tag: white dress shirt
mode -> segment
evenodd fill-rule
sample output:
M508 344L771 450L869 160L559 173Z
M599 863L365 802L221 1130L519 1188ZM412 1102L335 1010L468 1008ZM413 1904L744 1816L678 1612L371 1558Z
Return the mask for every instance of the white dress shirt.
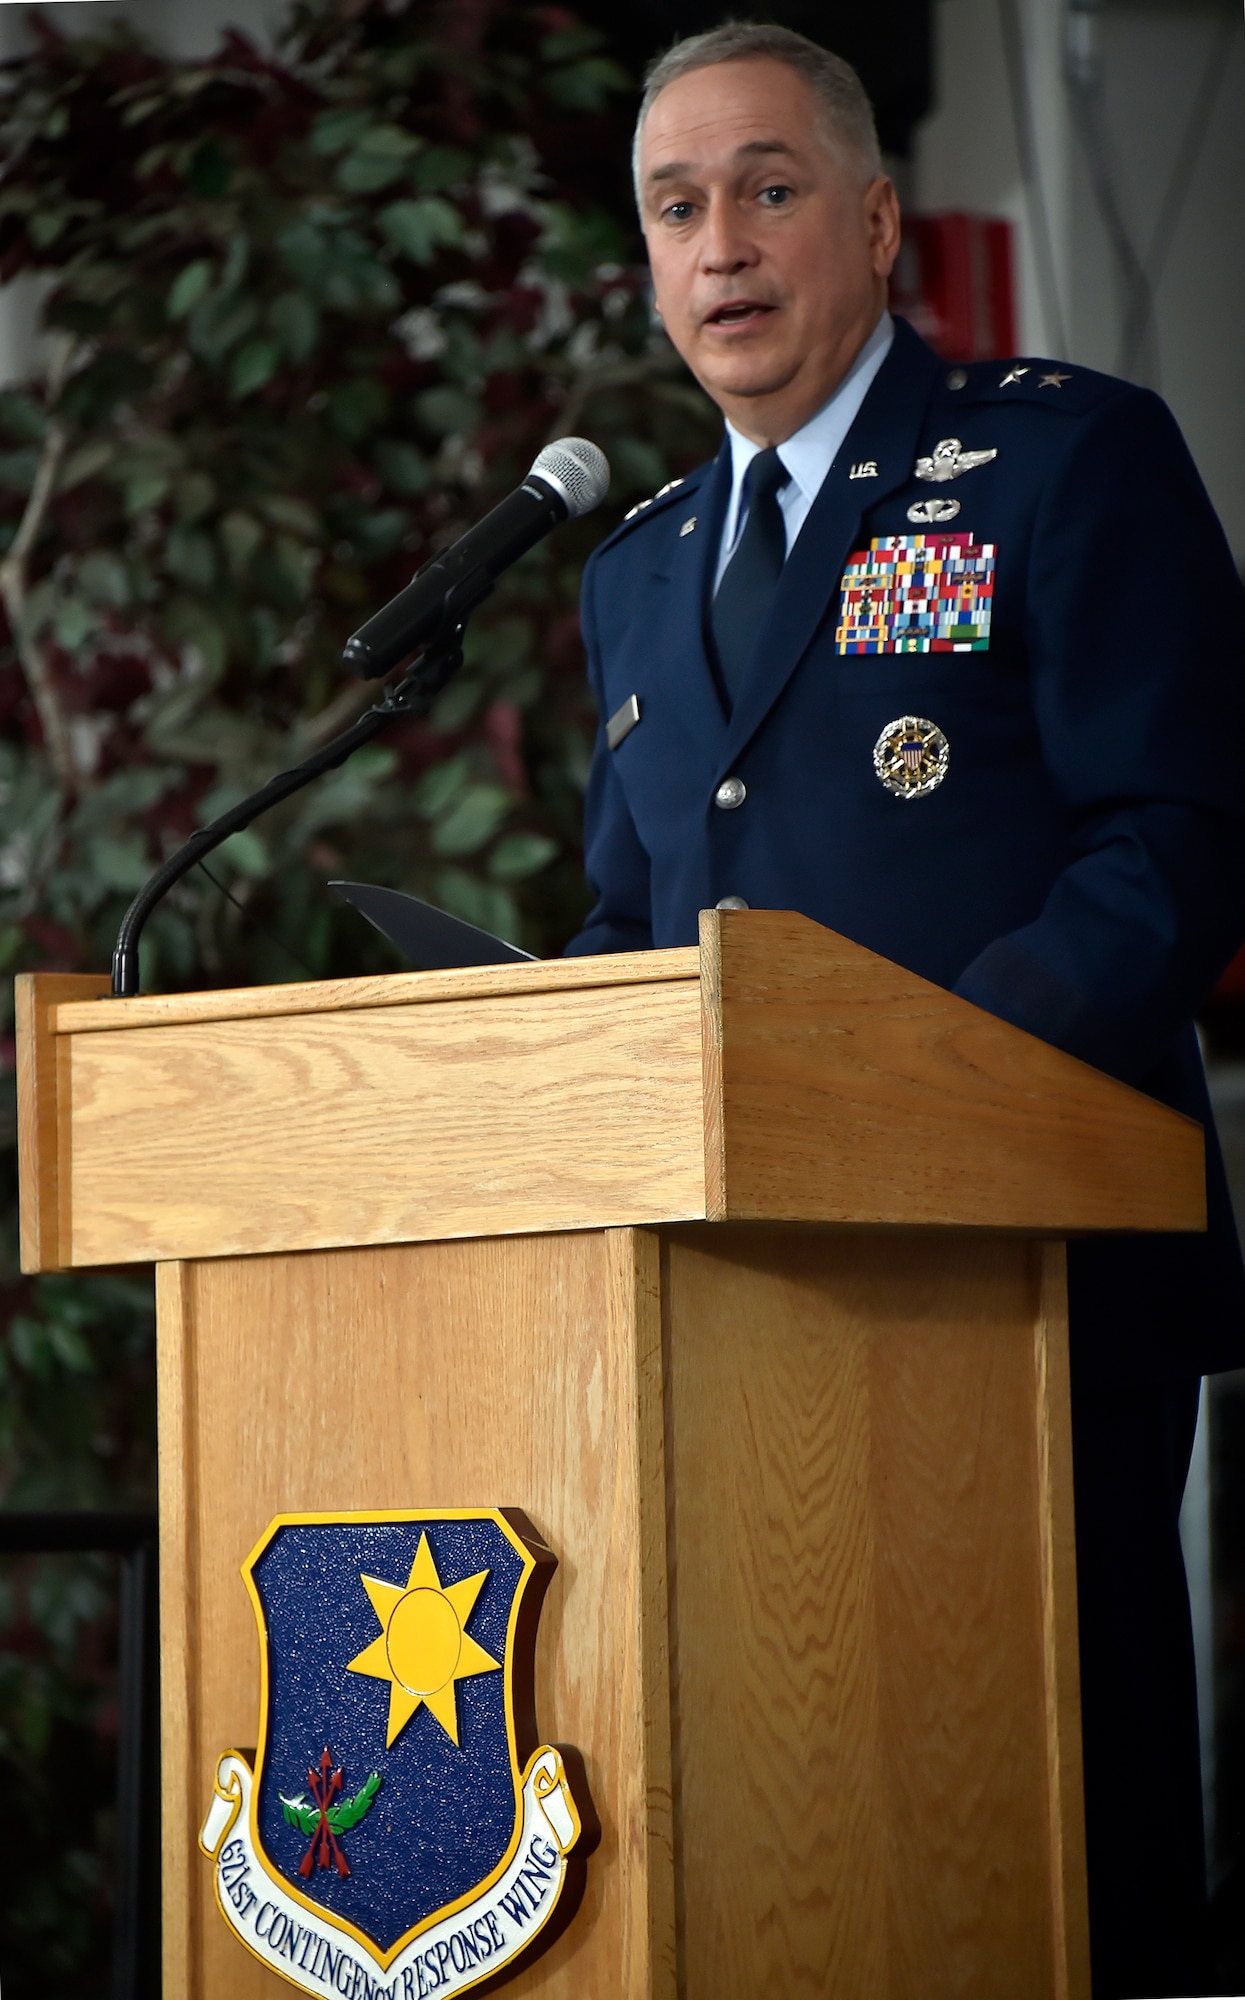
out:
M779 458L791 476L778 497L785 525L788 554L885 358L893 340L894 326L889 312L884 312L849 370L829 399L801 429L779 446ZM726 427L732 455L732 487L723 530L714 585L715 593L738 540L747 514L740 506L744 477L751 462L762 447L741 435L728 421Z

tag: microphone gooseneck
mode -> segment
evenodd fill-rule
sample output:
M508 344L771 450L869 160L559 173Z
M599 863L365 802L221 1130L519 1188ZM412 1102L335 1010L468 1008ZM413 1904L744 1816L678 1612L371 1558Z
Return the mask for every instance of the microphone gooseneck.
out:
M210 852L265 811L342 762L395 720L423 716L460 663L463 625L470 612L491 590L497 575L560 522L587 513L604 499L611 477L605 455L586 439L567 438L544 447L522 485L414 580L347 643L344 659L368 678L387 673L418 651L420 657L356 723L301 763L271 778L263 787L199 830L167 859L134 898L121 923L113 956L113 997L129 997L139 993L139 940L147 920L167 892Z

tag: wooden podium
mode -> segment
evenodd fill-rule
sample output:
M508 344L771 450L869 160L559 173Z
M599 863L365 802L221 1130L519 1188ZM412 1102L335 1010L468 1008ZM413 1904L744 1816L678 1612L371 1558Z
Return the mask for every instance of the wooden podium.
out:
M505 1505L524 1508L560 1559L538 1639L537 1710L543 1735L580 1745L603 1830L582 1907L563 1937L508 1990L571 2000L1088 2000L1063 1239L1075 1231L1204 1228L1202 1141L1197 1125L808 921L779 912L706 912L695 949L113 1002L102 979L28 977L18 993L24 1270L154 1261L158 1267L165 1958L168 2000L274 2000L289 1989L238 1946L213 1906L209 1865L195 1849L220 1751L256 1740L258 1644L238 1565L279 1511Z

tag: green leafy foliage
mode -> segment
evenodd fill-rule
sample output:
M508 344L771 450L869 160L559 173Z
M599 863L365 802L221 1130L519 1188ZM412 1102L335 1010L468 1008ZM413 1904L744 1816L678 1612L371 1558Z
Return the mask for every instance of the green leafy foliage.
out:
M704 456L715 435L706 407L652 327L625 188L624 79L598 38L558 8L402 0L294 0L275 57L232 32L209 60L170 61L115 25L68 39L40 24L33 53L7 65L0 105L0 280L33 276L44 289L39 367L0 401L0 973L104 967L123 907L153 868L200 823L354 719L371 697L338 664L348 633L515 484L549 436L587 433L611 456L615 484L599 515L564 528L513 568L471 622L464 666L426 721L401 728L231 843L171 897L146 932L147 988L240 984L383 970L396 962L380 938L325 891L339 874L407 888L541 953L557 952L583 913L578 827L594 723L583 679L575 600L584 557L625 508ZM0 1942L5 1993L77 1994L102 1949L108 1897L107 1754L115 1721L109 1564L59 1557L0 1575L0 1781L40 1827ZM0 1497L8 1506L149 1505L153 1494L151 1294L146 1275L18 1278L11 1010L1 1020L4 1207L0 1210ZM68 1839L49 1803L76 1763L88 1799Z
M284 1821L308 1838L319 1821L319 1809L314 1805L307 1802L305 1794L299 1793L293 1799L280 1794Z
M329 1808L327 1818L331 1830L337 1834L351 1830L361 1822L371 1808L382 1781L379 1772L372 1772L356 1794ZM305 1794L299 1793L292 1799L280 1794L283 1816L286 1822L308 1837L313 1833L320 1820L319 1808L307 1802Z
M0 812L0 883L19 927L36 913L60 925L60 947L18 959L103 964L125 898L227 788L234 797L350 719L369 694L342 677L340 646L360 619L515 484L548 435L580 428L601 439L616 466L609 512L565 529L518 565L474 619L467 665L430 721L391 739L394 751L283 810L227 856L235 906L198 876L170 900L149 931L144 983L163 987L378 967L386 949L324 895L324 877L345 871L477 908L482 891L507 937L555 951L583 911L577 856L579 798L592 728L574 621L578 574L585 554L619 510L701 455L709 435L704 407L651 325L628 221L590 193L615 185L595 157L624 143L608 109L623 80L594 34L545 9L487 8L466 17L381 0L296 5L277 62L232 34L212 61L170 63L117 30L68 42L45 30L38 55L16 65L0 118L0 271L43 273L56 375L0 399L0 548L11 543L43 464L60 469L26 564L24 618L0 674L11 750L24 773L51 764L41 812ZM420 809L420 776L446 758L466 763L461 797L437 814Z

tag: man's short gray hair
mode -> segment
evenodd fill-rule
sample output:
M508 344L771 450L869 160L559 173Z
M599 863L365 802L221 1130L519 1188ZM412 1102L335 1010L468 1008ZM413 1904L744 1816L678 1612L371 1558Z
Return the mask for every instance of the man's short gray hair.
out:
M652 63L646 73L633 144L633 172L639 204L639 154L643 125L656 97L668 84L689 73L725 62L761 58L776 59L796 71L808 83L825 122L828 140L847 166L868 183L883 171L872 106L856 71L845 60L793 30L774 23L729 21L712 30L680 40Z

